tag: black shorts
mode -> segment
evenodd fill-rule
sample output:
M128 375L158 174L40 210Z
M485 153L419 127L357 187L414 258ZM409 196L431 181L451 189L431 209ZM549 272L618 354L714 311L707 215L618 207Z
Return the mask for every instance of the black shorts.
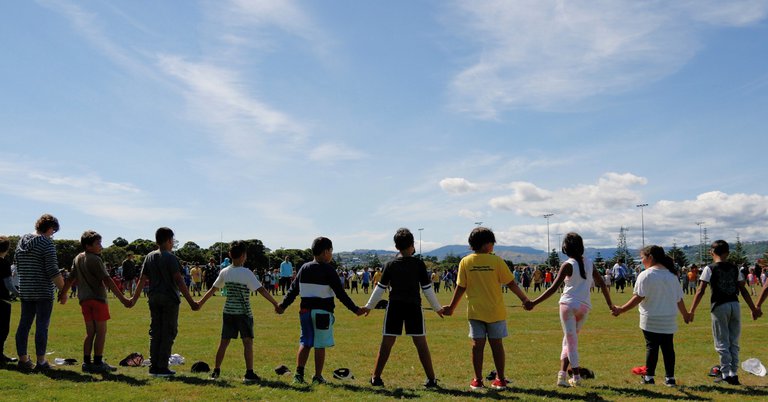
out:
M425 325L421 306L417 304L398 301L389 301L386 311L384 321L383 335L388 336L398 336L402 335L403 327L405 327L405 334L409 336L425 336Z
M239 334L241 338L254 338L253 322L253 318L246 315L223 314L221 338L224 339L237 339Z

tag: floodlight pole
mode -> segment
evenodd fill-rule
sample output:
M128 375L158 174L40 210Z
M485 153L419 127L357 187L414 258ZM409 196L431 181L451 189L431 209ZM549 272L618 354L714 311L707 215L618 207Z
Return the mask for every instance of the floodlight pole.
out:
M642 247L645 248L644 237L644 207L648 206L647 202L642 204L638 204L635 206L641 208L641 229L642 243Z

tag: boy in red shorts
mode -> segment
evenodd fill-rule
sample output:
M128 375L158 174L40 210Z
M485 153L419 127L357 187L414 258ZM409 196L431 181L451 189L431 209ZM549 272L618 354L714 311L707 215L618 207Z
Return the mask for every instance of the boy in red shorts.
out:
M67 300L67 291L75 281L78 285L78 296L86 328L86 334L83 347L84 355L83 372L98 373L108 373L117 369L103 361L103 353L107 329L107 322L110 318L105 286L109 288L126 307L130 307L131 303L122 293L109 275L99 254L103 251L101 235L94 231L88 229L81 237L81 243L85 251L75 257L70 274L60 295L59 302L64 305ZM94 353L92 361L91 358L92 350Z

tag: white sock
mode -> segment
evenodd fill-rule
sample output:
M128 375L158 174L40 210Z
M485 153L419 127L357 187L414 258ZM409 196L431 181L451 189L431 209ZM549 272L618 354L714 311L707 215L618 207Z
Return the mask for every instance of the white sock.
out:
M646 375L644 377L646 381L649 381L654 379L654 376L650 376Z

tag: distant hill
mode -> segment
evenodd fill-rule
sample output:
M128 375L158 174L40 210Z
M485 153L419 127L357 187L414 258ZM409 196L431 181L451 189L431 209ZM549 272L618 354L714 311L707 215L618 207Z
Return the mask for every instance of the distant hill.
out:
M532 263L536 264L545 262L548 255L545 251L525 246L511 246L497 245L494 249L495 253L504 259L517 263ZM376 258L382 264L394 258L397 253L391 250L358 249L358 250L342 252L337 254L347 264L351 266L360 265L365 265ZM461 257L465 256L471 252L468 245L447 245L425 253L424 256L435 256L439 261L450 255ZM764 253L768 250L768 241L753 242L743 243L745 252L750 262L754 263L758 258L762 258ZM617 248L586 248L585 256L593 260L599 256L605 260L613 258ZM678 245L684 251L690 263L699 262L699 245ZM639 249L630 248L629 251L632 256L639 259ZM566 259L566 255L560 254L561 261ZM672 246L663 246L668 251Z

